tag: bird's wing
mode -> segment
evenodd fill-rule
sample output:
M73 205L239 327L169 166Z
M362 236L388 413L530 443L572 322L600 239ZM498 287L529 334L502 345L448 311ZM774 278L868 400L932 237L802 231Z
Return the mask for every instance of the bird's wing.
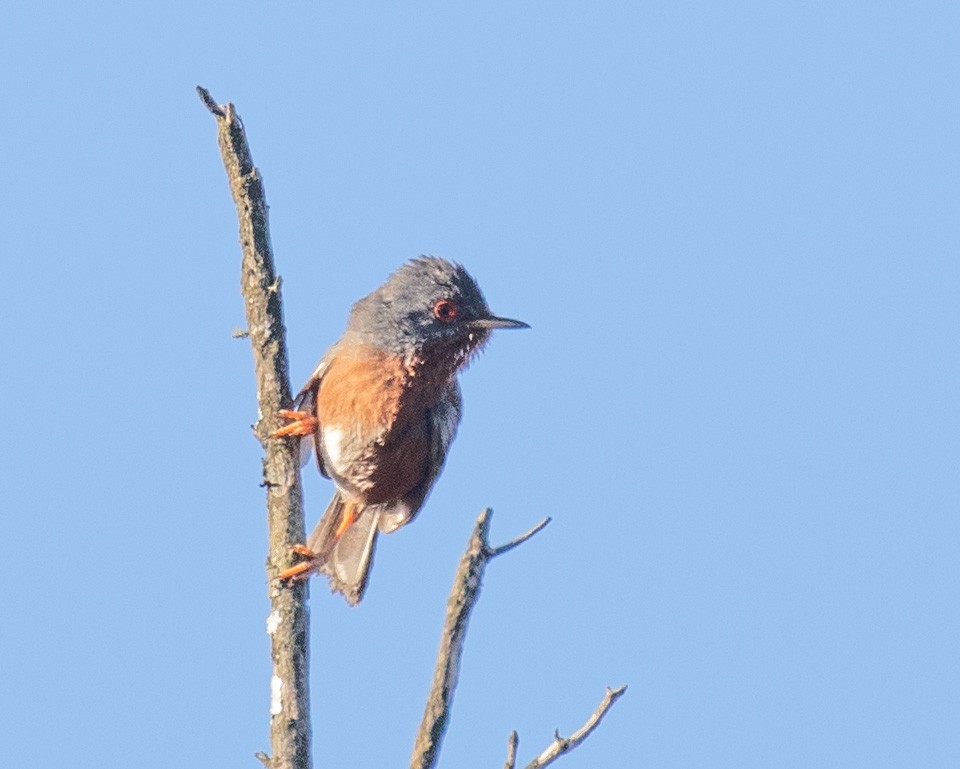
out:
M427 483L431 485L439 474L450 446L455 438L462 414L462 398L459 386L456 380L451 380L444 395L429 415L431 441L430 464Z
M310 378L300 391L294 400L294 409L315 416L318 420L315 432L311 435L302 436L300 447L301 453L301 465L306 464L312 451L316 459L319 472L325 477L330 477L325 467L319 438L321 434L322 426L319 422L319 414L317 408L317 398L321 382L331 359L332 349L320 361Z

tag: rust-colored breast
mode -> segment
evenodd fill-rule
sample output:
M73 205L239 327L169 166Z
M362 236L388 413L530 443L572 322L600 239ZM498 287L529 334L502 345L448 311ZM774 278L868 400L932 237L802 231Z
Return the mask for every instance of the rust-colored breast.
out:
M326 467L342 491L369 504L399 501L423 482L430 471L430 427L428 415L435 399L432 378L419 376L418 367L397 356L369 347L360 347L338 352L323 375L317 399Z
M322 425L348 426L363 432L376 433L389 428L397 418L406 384L407 375L401 358L369 347L360 347L349 352L341 352L333 358L321 381L318 396L318 416Z

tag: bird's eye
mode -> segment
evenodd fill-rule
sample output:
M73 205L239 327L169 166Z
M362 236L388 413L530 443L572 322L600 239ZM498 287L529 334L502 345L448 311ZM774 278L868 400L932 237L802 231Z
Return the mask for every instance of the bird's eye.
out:
M447 323L454 321L457 315L457 306L453 301L446 299L441 299L434 304L433 311L433 316L442 322Z

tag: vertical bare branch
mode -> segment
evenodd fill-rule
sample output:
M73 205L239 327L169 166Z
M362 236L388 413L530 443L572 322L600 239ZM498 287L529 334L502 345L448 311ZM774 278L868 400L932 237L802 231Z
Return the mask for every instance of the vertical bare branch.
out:
M264 761L272 769L311 769L308 682L308 618L306 582L281 585L275 575L289 564L291 546L305 540L304 517L297 445L294 441L266 440L270 431L277 426L276 411L291 404L285 332L282 317L280 280L275 271L269 233L267 208L262 178L253 163L242 123L232 104L218 105L204 88L196 88L200 98L217 121L219 146L238 214L242 259L241 287L254 360L259 410L255 433L264 446L263 485L266 489L269 549L266 567L271 611L267 621L273 665L271 682L270 721L272 756Z
M467 548L460 561L448 601L445 621L440 643L431 690L417 736L410 764L411 769L431 769L436 765L443 736L449 720L469 617L478 599L484 571L489 560L513 548L532 536L549 523L548 517L524 535L498 548L490 548L487 538L492 511L488 508L481 513L476 522Z

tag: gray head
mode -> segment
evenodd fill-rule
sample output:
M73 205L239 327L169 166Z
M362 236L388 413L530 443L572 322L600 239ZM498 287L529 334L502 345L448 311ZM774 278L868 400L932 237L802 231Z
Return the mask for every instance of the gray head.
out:
M497 317L492 314L476 282L461 265L436 257L421 256L404 264L381 286L353 306L348 323L347 334L353 341L369 344L401 354L423 351L446 358L460 366L487 340L491 330L498 328L524 328L528 325L519 321Z

